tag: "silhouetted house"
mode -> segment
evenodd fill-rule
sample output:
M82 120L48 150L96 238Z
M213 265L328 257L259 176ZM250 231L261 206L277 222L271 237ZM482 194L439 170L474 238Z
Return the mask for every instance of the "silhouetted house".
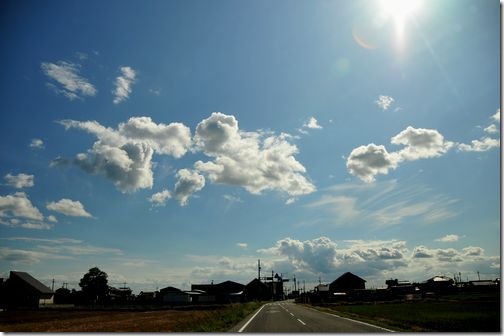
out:
M155 302L158 292L147 292L141 291L137 297L136 299L139 303L146 304L151 304L155 303Z
M392 294L397 295L402 295L413 294L418 293L419 289L409 281L400 281L397 279L390 279L385 282L387 286L388 291Z
M162 303L167 304L188 304L192 302L191 295L188 293L180 290L180 289L173 287L172 288L171 286L160 289L159 294L159 298Z
M330 295L333 296L337 293L347 293L345 294L351 293L357 290L361 290L365 289L365 282L367 281L349 272L346 272L338 278L332 282L329 286Z
M29 274L25 272L11 271L9 278L5 283L4 288L4 297L2 299L9 308L38 308L41 300L47 300L52 299L54 292Z
M113 303L117 303L122 304L130 302L134 300L134 296L132 295L132 291L130 288L126 287L114 288L116 287L109 287L108 300Z
M272 292L270 287L256 278L255 278L246 285L243 291L244 295L244 299L247 301L264 301L272 299Z
M54 303L57 304L69 304L74 303L72 299L72 294L70 290L66 288L62 287L57 289L54 294Z
M206 300L211 298L212 296L216 299L213 301L220 303L239 302L242 300L243 292L245 286L239 283L231 281L226 281L216 284L195 284L191 285L191 292L199 291L202 293L198 295L193 295L193 300L195 297L198 301L196 302L202 303L202 300Z
M448 277L444 276L435 276L430 278L419 285L420 289L424 292L445 293L454 291L456 288L454 285L454 280Z

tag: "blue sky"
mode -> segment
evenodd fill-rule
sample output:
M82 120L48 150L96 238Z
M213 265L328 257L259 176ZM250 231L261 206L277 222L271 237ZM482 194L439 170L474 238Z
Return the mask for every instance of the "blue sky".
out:
M421 281L438 274L462 273L462 278L496 278L500 272L500 6L497 1L401 1L258 1L9 1L2 3L0 41L3 52L0 81L1 120L0 145L0 256L2 277L13 269L27 271L49 284L53 278L74 288L86 270L96 265L109 274L111 285L129 284L136 292L171 285L187 289L191 283L230 280L246 283L255 277L258 258L265 272L273 271L314 284L320 278L327 283L348 270L366 279L368 287L382 286L387 278Z

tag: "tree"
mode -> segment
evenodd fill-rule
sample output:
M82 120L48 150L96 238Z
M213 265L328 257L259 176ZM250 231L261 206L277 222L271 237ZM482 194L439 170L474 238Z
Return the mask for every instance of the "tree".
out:
M108 284L108 275L97 267L95 267L90 269L83 277L80 281L79 285L82 289L83 294L87 301L91 303L102 302L107 297L109 289Z

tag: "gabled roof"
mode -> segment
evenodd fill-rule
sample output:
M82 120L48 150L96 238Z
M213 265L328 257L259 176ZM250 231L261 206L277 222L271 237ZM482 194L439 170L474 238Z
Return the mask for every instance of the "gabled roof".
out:
M14 271L10 271L10 278L13 279L18 279L29 285L31 287L37 291L42 294L54 294L54 292L49 288L36 279L34 278L29 274L25 272Z
M162 292L181 292L181 290L177 288L170 286L163 288L158 291Z
M334 279L333 283L337 283L341 281L349 280L356 281L361 281L365 282L367 281L354 274L350 272L347 272L345 273L335 280Z

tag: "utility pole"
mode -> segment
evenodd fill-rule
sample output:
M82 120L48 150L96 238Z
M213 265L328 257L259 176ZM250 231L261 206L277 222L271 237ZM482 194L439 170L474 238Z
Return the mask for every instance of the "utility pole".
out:
M52 291L54 291L54 286L55 280L53 277L52 282Z
M297 289L296 284L296 279L295 275L293 275L294 285L294 291L298 290Z
M261 270L260 259L258 259L258 280L261 280L260 273L261 275Z
M478 276L478 280L480 280L480 273L481 272L477 271Z

